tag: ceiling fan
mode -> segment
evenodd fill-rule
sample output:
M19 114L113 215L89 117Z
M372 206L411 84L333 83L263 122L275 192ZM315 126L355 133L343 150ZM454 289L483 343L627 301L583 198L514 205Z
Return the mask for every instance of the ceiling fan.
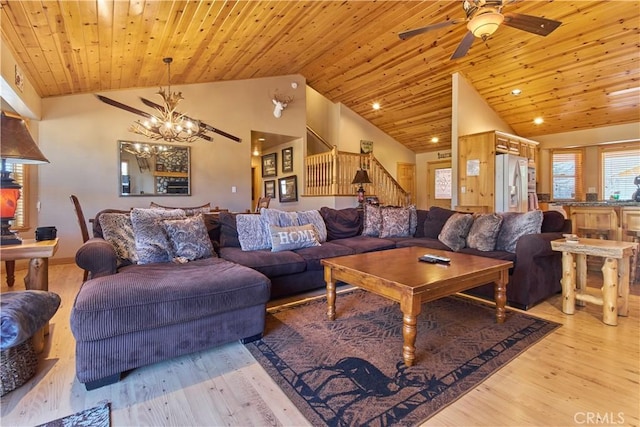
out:
M518 0L463 0L463 8L466 14L466 18L454 19L398 33L400 39L405 40L414 36L438 29L467 22L468 31L453 54L450 59L457 59L466 55L476 37L486 41L498 28L502 24L521 30L543 36L547 35L560 26L561 22L545 18L516 13L502 13L503 6Z

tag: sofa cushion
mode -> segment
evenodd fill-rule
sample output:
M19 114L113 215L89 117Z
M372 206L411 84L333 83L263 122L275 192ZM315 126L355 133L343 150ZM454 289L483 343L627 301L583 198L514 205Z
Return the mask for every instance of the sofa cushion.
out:
M411 220L412 214L410 208L398 208L386 207L381 210L382 225L379 236L382 238L393 237L408 237L412 235L411 230ZM415 207L413 211L415 214Z
M271 248L271 237L268 230L268 227L265 223L265 219L262 215L248 214L238 214L236 217L236 221L238 233L238 240L243 251L250 251Z
M516 259L515 253L510 253L512 252L494 250L490 251L482 251L478 249L466 247L458 251L461 253L472 255L487 257L500 260L504 260L511 261L515 263Z
M457 252L458 251L466 246L466 238L473 222L473 216L470 214L454 213L446 222L439 235L438 234L438 239L452 250Z
M150 208L155 209L165 209L169 210L180 209L184 211L186 216L191 216L195 215L199 213L204 214L209 213L211 210L210 202L199 206L189 207L173 207L160 205L154 202L150 202Z
M240 247L240 244L238 236L236 217L237 215L229 212L220 212L219 216L220 230L220 247Z
M361 234L364 236L379 237L382 226L382 208L378 206L369 204L364 204L363 226Z
M211 257L215 253L204 222L203 215L199 213L184 219L164 220L163 225L169 239L170 247L170 254L173 259L177 258L192 261L198 259Z
M424 232L424 237L437 239L442 229L447 221L455 212L455 211L435 206L432 206L427 213L423 228Z
M136 251L138 255L138 264L143 264L163 262L167 262L170 260L169 253L170 248L168 239L165 232L162 224L162 220L167 219L176 219L185 217L184 211L177 209L173 210L155 209L148 209L134 208L131 212L131 220L134 232L136 247Z
M133 228L129 212L125 213L104 213L99 216L99 220L102 234L105 240L112 244L115 250L117 255L120 259L127 260L132 263L137 263L138 259Z
M332 243L333 243L350 248L356 253L361 253L382 250L395 248L396 246L395 241L381 238L360 235L350 238L333 240Z
M425 229L424 224L427 217L429 211L427 210L417 209L416 212L416 229L414 235L413 233L413 237L420 238L425 237L425 233L424 235Z
M240 248L230 247L224 247L220 249L220 256L225 259L254 269L269 277L274 277L298 273L306 270L306 262L301 256L292 251L273 252L269 250L244 251Z
M347 238L356 236L360 234L362 223L360 214L356 208L347 208L339 210L326 207L321 207L320 212L324 220L327 230L328 237L327 238L328 241Z
M468 234L465 246L483 251L494 251L502 220L501 216L494 213L489 214L476 214Z
M270 282L265 276L254 270L217 258L208 258L184 264L164 263L159 264L133 265L124 268L117 274L93 279L84 283L75 300L71 318L71 327L77 341L89 341L187 322L216 314L266 303L270 294Z
M541 227L541 233L550 232L559 232L563 231L565 223L564 215L557 211L543 211L543 219Z
M323 218L318 210L312 210L308 211L301 211L297 212L298 221L299 225L312 224L316 229L317 234L319 242L322 243L327 240L327 229Z
M320 246L314 226L311 224L301 226L281 227L273 225L269 225L270 234L271 238L272 250L274 252Z
M496 250L515 252L518 239L522 236L528 234L537 234L541 232L543 216L542 211L537 210L523 213L513 212L507 212L501 213L503 220L497 240L496 246Z
M330 242L325 242L319 246L295 250L295 253L301 256L306 261L306 270L322 270L324 266L320 263L322 259L334 257L355 254L354 250L348 247Z
M418 238L398 240L396 242L396 247L408 247L415 246L427 248L431 249L435 249L448 251L452 250L448 246L443 243L436 238L428 238L424 237L422 238Z

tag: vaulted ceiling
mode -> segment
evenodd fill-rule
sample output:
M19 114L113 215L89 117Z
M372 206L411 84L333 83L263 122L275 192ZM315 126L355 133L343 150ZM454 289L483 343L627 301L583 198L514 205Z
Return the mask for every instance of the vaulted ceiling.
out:
M502 25L486 43L477 38L467 55L454 61L449 59L467 30L464 22L402 41L398 32L465 16L461 1L211 1L103 0L13 1L1 0L1 32L20 66L41 97L165 85L167 72L161 58L172 56L172 85L298 74L305 76L309 85L332 101L345 104L416 153L448 148L451 142L451 74L461 72L493 109L520 135L528 137L639 121L640 77L640 8L637 1L514 1L504 5L504 12L516 12L563 21L561 26L545 38ZM533 118L544 117L543 125L534 125ZM372 102L380 102L381 110L373 111ZM518 97L510 93L515 87L523 91ZM432 144L434 135L441 141Z

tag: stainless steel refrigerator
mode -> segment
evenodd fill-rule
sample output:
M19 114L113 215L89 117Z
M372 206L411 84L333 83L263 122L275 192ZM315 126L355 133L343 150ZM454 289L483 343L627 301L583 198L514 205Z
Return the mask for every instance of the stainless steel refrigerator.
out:
M528 195L528 161L526 158L510 154L501 154L496 156L496 178L495 199L496 203L495 212L527 212L529 208Z

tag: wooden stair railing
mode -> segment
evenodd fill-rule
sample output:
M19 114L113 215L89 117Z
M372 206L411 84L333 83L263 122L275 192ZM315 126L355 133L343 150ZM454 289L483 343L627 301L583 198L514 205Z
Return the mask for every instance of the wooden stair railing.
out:
M341 152L334 146L330 152L323 153L307 156L305 160L306 179L304 194L308 196L346 196L355 195L356 185L351 183L358 169L363 168L367 169L372 184L363 184L366 194L377 196L381 204L399 206L405 206L409 203L410 195L397 182L372 154L364 154Z

